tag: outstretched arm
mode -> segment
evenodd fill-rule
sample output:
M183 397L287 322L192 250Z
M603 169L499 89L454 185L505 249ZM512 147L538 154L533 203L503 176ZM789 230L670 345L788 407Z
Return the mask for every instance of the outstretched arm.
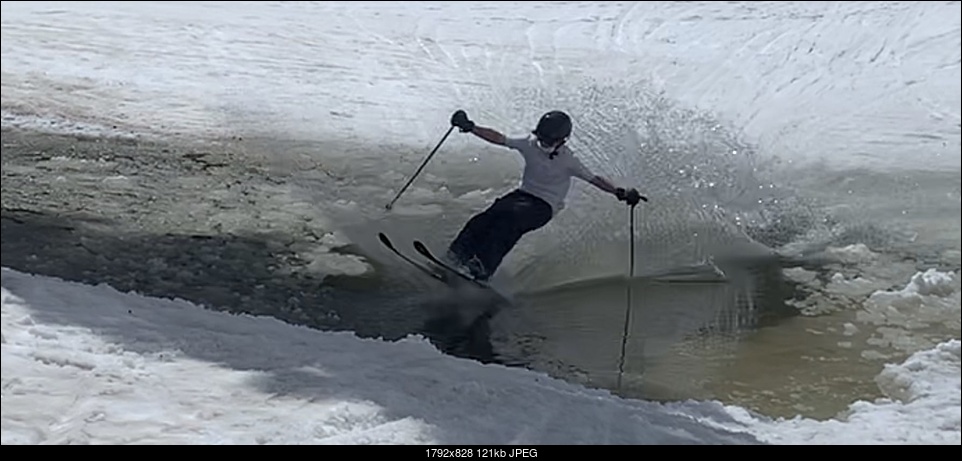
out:
M620 201L623 201L631 205L636 205L641 201L649 201L646 197L642 196L634 189L626 189L615 186L611 180L603 176L591 173L577 158L574 165L575 171L575 176L584 180L600 190L612 195Z
M594 173L581 162L578 158L572 157L570 166L572 175L589 183L600 190L607 193L617 196L618 192L618 189L609 178Z
M479 138L496 145L505 146L506 142L506 136L498 131L491 128L483 127L477 125L469 119L464 111L458 110L452 117L451 121L452 125L459 128L462 133L471 133Z
M617 196L618 189L608 178L598 175L594 175L587 181L591 184L597 188L607 193Z
M481 139L496 145L504 146L506 142L506 136L500 132L494 129L475 125L469 132Z

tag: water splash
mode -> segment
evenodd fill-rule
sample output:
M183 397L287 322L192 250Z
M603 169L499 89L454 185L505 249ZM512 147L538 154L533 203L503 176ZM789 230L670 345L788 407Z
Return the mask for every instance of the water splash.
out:
M589 168L627 187L636 187L652 201L637 208L637 255L642 275L700 263L722 256L748 256L770 253L765 244L775 244L802 233L816 222L804 204L792 202L792 190L767 179L771 164L713 116L681 107L643 81L611 83L586 79L576 84L527 87L494 87L495 96L476 97L471 106L500 127L532 127L543 111L555 109L567 110L576 122L570 145ZM504 267L517 269L514 279L522 278L525 285L562 283L576 279L622 275L627 267L628 212L624 206L591 187L579 182L572 190L566 209L551 225L522 240L516 251L507 258ZM518 101L506 106L501 101Z

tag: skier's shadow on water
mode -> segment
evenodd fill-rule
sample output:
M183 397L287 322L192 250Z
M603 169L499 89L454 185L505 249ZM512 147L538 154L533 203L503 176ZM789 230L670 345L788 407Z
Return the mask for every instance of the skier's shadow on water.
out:
M472 312L467 316L458 311L454 311L429 317L420 331L440 350L445 353L453 356L475 360L485 364L518 365L518 363L504 361L496 352L492 343L491 324L493 318L497 315L499 308L492 303L489 310L478 312ZM463 310L465 306L462 304L451 308Z

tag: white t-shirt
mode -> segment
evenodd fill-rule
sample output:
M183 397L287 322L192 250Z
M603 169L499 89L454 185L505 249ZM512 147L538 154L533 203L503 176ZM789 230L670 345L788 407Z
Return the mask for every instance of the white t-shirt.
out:
M520 189L544 200L551 206L555 215L565 207L565 201L571 185L571 179L575 177L589 182L594 178L594 174L575 156L567 146L563 146L557 151L557 155L552 159L539 147L535 136L526 137L507 137L506 142L506 147L516 150L522 155L525 163Z

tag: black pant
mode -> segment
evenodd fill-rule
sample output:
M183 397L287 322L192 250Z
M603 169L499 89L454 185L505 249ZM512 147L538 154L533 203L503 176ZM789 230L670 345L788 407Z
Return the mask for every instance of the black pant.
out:
M466 268L476 277L481 280L488 280L497 270L504 258L524 235L545 226L553 217L553 210L547 202L528 193L517 190L500 198L486 210L472 218L468 222L449 248L447 257Z

